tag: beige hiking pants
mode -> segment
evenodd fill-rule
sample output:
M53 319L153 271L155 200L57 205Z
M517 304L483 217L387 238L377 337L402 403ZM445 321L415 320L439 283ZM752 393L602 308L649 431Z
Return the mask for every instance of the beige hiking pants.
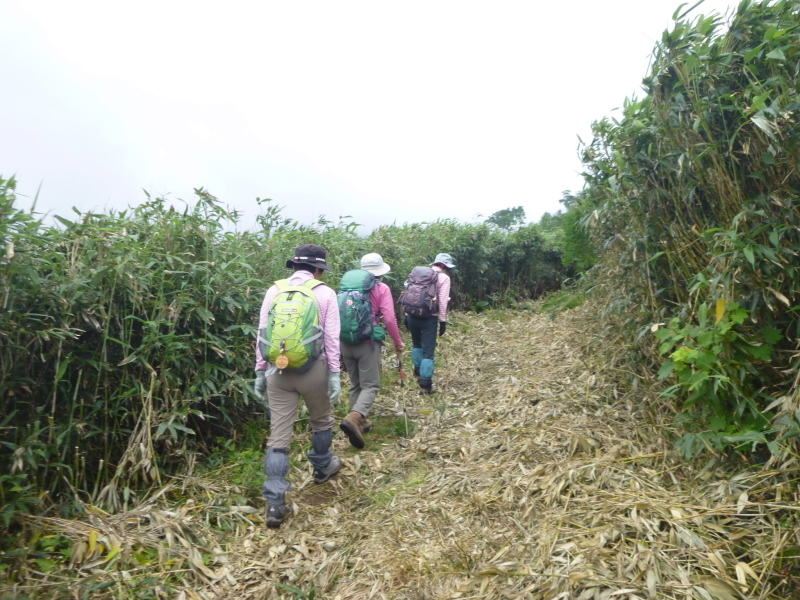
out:
M304 373L286 371L282 373L276 372L267 378L267 390L271 421L270 436L267 443L267 448L289 448L299 405L299 399L301 394L309 411L311 428L314 432L331 430L335 424L328 392L328 372L327 363L324 356L320 356L312 367Z
M375 399L380 389L381 344L370 341L370 343L351 344L341 343L341 351L351 383L349 392L350 410L361 413L364 417L368 416Z

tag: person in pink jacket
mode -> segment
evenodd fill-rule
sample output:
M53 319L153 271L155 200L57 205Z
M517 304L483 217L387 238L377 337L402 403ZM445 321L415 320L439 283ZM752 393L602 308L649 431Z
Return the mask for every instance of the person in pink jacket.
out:
M286 368L286 364L280 364L281 355L273 365L262 355L260 342L256 344L255 391L262 400L266 398L270 409L270 431L265 462L266 481L262 492L267 502L267 525L274 528L279 527L290 513L284 495L291 490L291 485L286 479L290 469L289 450L301 394L308 409L312 431L311 444L308 460L314 468L314 483L325 483L342 468L341 460L331 452L334 421L331 404L336 402L340 392L340 322L336 292L327 285L316 283L331 267L326 263L326 249L314 244L304 244L296 248L294 257L285 263L292 272L287 279L276 282L267 291L260 311L259 332L264 331L270 317L274 312L273 304L281 289L280 284L311 288L319 313L319 325L322 329L322 352L317 359L296 369Z
M380 373L382 341L369 340L356 344L341 343L342 357L351 382L349 393L350 411L340 424L340 428L348 437L353 446L360 449L365 446L363 435L371 429L373 424L367 418L380 388ZM391 289L379 279L390 271L390 266L384 262L380 254L372 253L361 258L361 269L370 272L379 280L370 293L373 321L377 325L382 321L387 333L394 343L395 352L400 353L404 350L404 344L401 338L395 315Z
M437 332L439 337L445 335L447 325L449 298L451 283L449 273L457 266L449 253L438 253L430 267L436 275L436 291L435 306L431 314L424 316L405 315L405 323L412 336L412 359L414 366L414 373L420 387L420 394L425 395L434 393L433 381ZM406 306L406 314L410 310Z

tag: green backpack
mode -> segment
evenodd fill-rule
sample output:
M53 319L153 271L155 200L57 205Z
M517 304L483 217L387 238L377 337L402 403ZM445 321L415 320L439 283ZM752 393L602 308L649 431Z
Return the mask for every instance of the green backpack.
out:
M279 291L269 310L266 328L260 329L258 340L262 356L281 370L290 369L300 372L306 371L311 367L322 352L323 342L323 330L319 322L319 308L312 290L323 282L313 279L306 281L302 286L292 286L287 279L275 281Z
M358 268L345 273L342 278L338 295L338 302L341 328L340 341L350 344L357 344L367 340L382 341L385 336L385 331L382 326L373 322L372 312L371 291L377 285L378 281L372 273Z

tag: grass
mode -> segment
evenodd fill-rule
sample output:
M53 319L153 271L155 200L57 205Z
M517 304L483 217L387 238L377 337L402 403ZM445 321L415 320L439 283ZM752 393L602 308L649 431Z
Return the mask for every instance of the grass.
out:
M541 304L541 312L553 315L563 311L575 308L582 305L587 299L585 295L582 291L576 291L568 289L561 290L548 294Z
M392 441L397 438L413 437L416 431L416 423L411 419L407 419L408 433L406 431L406 419L399 417L377 417L373 418L374 426L368 435L369 437L377 442L382 441Z

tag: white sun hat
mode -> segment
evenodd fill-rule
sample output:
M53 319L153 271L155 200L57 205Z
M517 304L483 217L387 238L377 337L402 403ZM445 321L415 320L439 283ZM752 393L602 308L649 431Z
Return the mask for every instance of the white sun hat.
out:
M377 277L381 276L387 273L391 270L390 266L384 262L380 254L376 253L371 253L362 257L361 262L361 269L368 271Z
M455 268L456 265L451 255L447 253L440 253L436 255L436 256L431 266L438 263L443 264L449 269Z

